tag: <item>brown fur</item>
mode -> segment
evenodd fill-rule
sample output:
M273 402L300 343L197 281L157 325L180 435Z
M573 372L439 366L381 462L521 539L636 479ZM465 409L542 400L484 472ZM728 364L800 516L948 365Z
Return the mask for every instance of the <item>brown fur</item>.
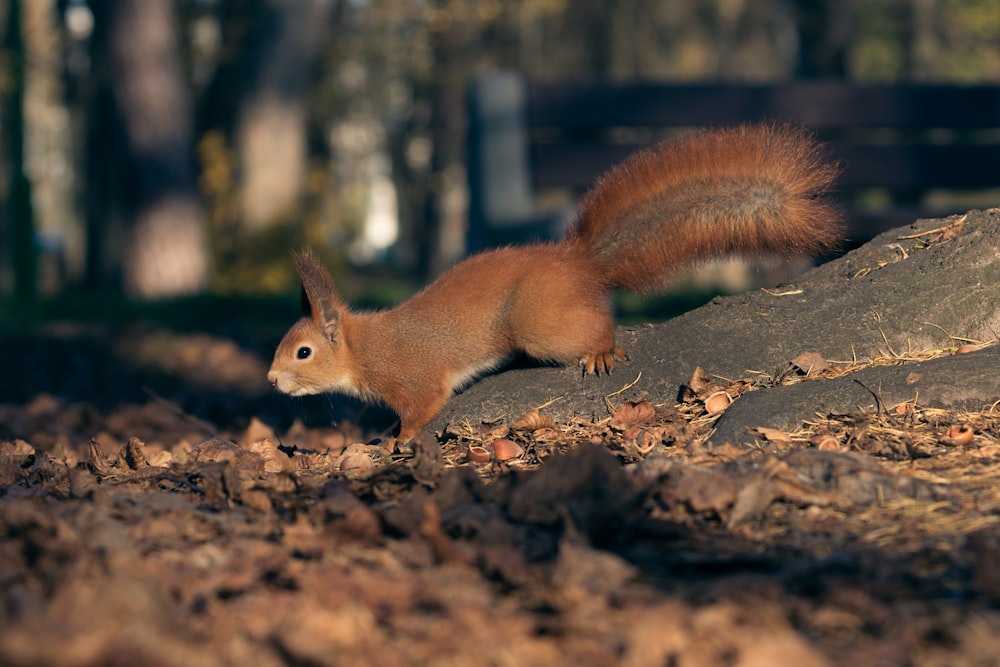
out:
M602 177L580 203L576 224L568 237L584 245L599 266L608 286L644 291L662 286L671 276L694 261L736 252L820 253L836 245L843 235L839 216L823 196L830 190L840 171L836 165L826 161L822 150L805 131L778 126L741 126L692 135L638 152Z
M712 256L733 252L818 252L832 247L842 234L838 215L823 197L836 177L838 169L823 161L814 142L800 131L771 126L749 126L704 133L640 152L601 178L579 207L577 223L562 242L488 251L465 260L415 296L391 310L373 313L352 313L337 294L330 276L309 251L295 256L304 291L304 315L280 343L267 378L282 392L297 395L338 391L385 403L400 415L400 440L407 441L436 416L453 391L518 353L563 364L579 362L586 373L610 372L626 355L616 347L608 290L619 285L643 292L660 286L681 268ZM311 354L300 358L304 345Z

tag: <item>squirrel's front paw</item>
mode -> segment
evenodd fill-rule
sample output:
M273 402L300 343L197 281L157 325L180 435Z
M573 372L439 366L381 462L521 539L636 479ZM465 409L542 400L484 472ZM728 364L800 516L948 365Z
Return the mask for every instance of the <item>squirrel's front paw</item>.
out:
M624 361L628 360L628 356L622 349L615 347L608 351L586 354L579 360L579 364L582 369L584 374L610 374L614 369L616 361Z

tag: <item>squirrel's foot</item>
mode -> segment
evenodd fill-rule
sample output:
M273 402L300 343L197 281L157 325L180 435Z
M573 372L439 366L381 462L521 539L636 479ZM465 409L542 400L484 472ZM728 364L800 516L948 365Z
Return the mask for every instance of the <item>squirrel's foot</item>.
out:
M624 361L628 360L627 354L620 348L615 347L608 351L586 354L579 360L579 364L584 374L610 374L614 369L616 361Z

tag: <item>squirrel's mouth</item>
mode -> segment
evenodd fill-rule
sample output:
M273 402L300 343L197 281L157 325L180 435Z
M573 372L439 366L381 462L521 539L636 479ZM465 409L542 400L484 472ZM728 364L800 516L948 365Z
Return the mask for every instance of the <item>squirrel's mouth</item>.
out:
M272 372L268 374L268 381L274 389L281 393L293 396L300 396L308 393L305 388L290 381L287 375Z
M299 397L319 393L321 393L313 389L299 385L290 385L290 383L283 383L279 381L276 387L279 392L295 397Z

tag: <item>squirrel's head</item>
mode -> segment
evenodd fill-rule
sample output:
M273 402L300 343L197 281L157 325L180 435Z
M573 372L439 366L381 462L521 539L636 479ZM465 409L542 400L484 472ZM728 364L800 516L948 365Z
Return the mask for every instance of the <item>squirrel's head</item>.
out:
M343 334L343 316L347 308L337 293L331 276L310 251L295 254L297 270L302 283L302 317L285 335L277 349L268 374L268 381L280 392L295 396L332 392L356 393Z

